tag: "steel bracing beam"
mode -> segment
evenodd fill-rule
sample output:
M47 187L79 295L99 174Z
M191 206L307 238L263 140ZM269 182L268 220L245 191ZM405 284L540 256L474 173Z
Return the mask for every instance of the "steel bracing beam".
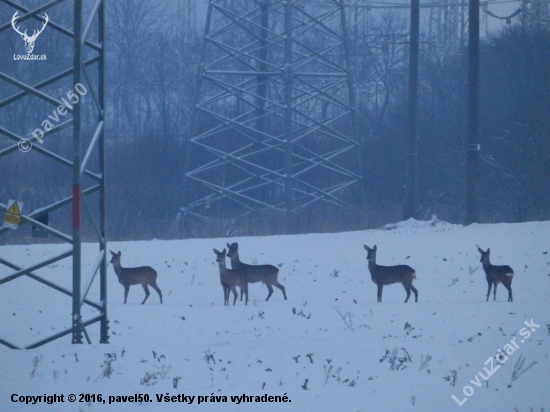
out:
M72 298L72 310L69 327L60 332L28 345L18 345L0 338L0 343L13 349L31 349L68 335L72 335L72 343L81 344L83 335L91 343L86 327L95 323L100 323L100 343L108 343L109 337L108 333L106 267L105 202L104 127L105 122L104 61L105 0L54 0L32 10L25 7L12 0L0 0L14 10L21 13L17 19L17 25L29 20L43 21L42 13L48 10L50 20L46 27L72 39L70 53L73 57L72 65L46 78L40 79L22 79L11 73L0 71L0 80L17 90L0 101L0 109L7 112L23 99L33 96L39 98L43 107L65 106L69 119L44 132L45 146L40 139L23 136L19 133L6 127L0 127L0 135L16 142L0 151L0 161L17 151L23 141L28 141L34 151L64 166L67 173L72 173L72 186L66 188L67 196L63 199L40 207L29 213L21 215L21 226L31 224L68 244L70 249L29 266L19 264L0 256L0 264L14 271L0 279L0 285L26 276ZM82 208L85 212L99 248L98 254L83 289L81 280L82 264L81 252L82 230ZM61 84L65 85L69 83L74 87L79 83L85 86L94 105L84 106L78 102L68 105L59 97L48 91L48 86ZM68 288L61 286L36 272L53 263L70 257L72 261L72 287ZM72 127L72 153L70 158L46 148L50 136ZM37 220L40 216L55 211L62 214L70 224L72 233L44 224ZM72 28L65 27L63 22L56 20L56 6L72 8L74 18ZM82 320L81 309L84 304L98 313L88 319ZM0 36L12 36L11 21L0 25ZM99 287L99 302L92 301L87 296L94 285ZM92 124L82 122L85 109L94 111L86 117L93 118ZM11 229L1 227L0 235ZM4 211L7 205L0 203L0 209ZM26 161L25 155L20 156L21 161ZM23 66L18 72L25 71Z
M301 0L275 0L236 2L209 0L193 132L186 145L185 178L185 204L182 209L186 215L213 221L249 215L265 210L271 210L292 215L298 214L314 203L328 203L337 207L354 210L360 206L363 197L355 194L363 190L360 148L355 136L354 97L346 35L346 19L343 0L327 0L314 3ZM212 208L213 203L221 207Z

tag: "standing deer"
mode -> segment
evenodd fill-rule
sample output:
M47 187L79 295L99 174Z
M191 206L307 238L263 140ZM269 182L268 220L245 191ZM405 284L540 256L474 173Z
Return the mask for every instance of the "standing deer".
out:
M122 268L120 262L121 252L115 253L110 251L112 258L110 263L112 263L120 284L124 285L124 304L127 304L127 298L130 286L133 285L141 284L145 292L145 297L141 304L144 304L148 298L150 294L148 287L149 284L154 290L156 290L160 297L160 302L162 305L162 292L156 283L157 273L151 266L144 266L132 268Z
M247 283L252 283L261 282L266 284L269 292L266 301L268 301L273 292L272 286L275 286L281 290L286 301L287 299L285 287L278 282L278 275L279 269L275 266L266 264L264 265L249 265L241 262L239 258L238 249L238 243L235 242L231 244L227 243L229 250L227 255L230 259L232 269L237 269L242 273ZM242 290L241 292L241 300L242 298Z
M234 296L234 306L237 299L237 294L236 287L239 286L242 292L244 291L246 298L245 304L247 305L248 299L248 285L241 271L234 269L227 269L226 264L226 248L221 252L215 249L213 249L216 256L216 260L219 266L220 280L224 293L224 305L228 307L229 303L230 290Z
M18 12L16 11L12 17L11 24L14 30L21 36L25 43L25 47L28 54L32 54L35 44L35 42L38 37L45 28L48 23L49 19L48 15L45 12L43 25L41 29L37 30L33 30L33 34L30 36L27 35L27 31L21 32L17 26L16 28L16 23Z
M486 274L486 278L488 283L487 302L491 291L491 286L494 285L493 294L494 292L494 301L496 301L496 294L497 284L502 282L502 283L507 289L509 293L508 302L513 302L511 284L514 274L514 273L511 267L507 265L492 265L490 262L490 247L485 252L478 246L478 250L481 255L480 261Z
M412 290L415 295L415 302L418 302L418 290L412 285L413 279L416 279L416 273L414 269L407 265L381 266L376 264L376 254L377 248L376 244L372 249L365 245L363 246L368 253L367 257L368 261L368 266L372 281L378 286L377 298L377 302L382 302L382 294L383 286L397 283L401 283L405 289L407 294L405 304L408 301Z

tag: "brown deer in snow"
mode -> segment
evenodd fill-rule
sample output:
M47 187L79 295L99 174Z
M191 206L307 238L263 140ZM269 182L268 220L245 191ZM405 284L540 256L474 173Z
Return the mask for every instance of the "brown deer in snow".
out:
M232 269L227 269L226 264L226 248L221 252L215 249L213 249L216 256L216 261L219 266L220 280L224 293L224 304L225 306L229 305L229 300L230 292L232 292L234 296L234 306L238 295L236 289L238 285L246 296L245 304L247 305L248 299L248 285L244 278L244 276L240 270Z
M485 252L478 246L478 250L481 255L480 261L486 274L486 278L488 283L487 302L491 291L491 286L494 285L493 294L494 292L494 301L496 301L496 294L497 284L501 283L505 286L509 293L508 302L513 302L511 284L514 274L514 273L511 267L507 265L492 265L490 262L490 247Z
M372 281L378 286L377 298L377 302L382 302L382 294L383 286L397 283L401 283L405 289L407 294L405 302L406 304L412 291L415 295L415 302L418 302L418 291L412 284L413 280L416 279L416 273L414 269L407 265L383 266L376 264L376 254L377 248L376 244L372 249L365 245L363 246L368 253L367 257L368 261L368 266Z
M244 277L247 283L263 282L267 287L269 292L266 301L270 298L273 292L273 286L275 286L281 290L285 300L287 300L286 291L284 286L278 282L278 277L279 269L272 265L267 264L259 265L251 265L240 262L238 248L238 243L235 242L231 244L227 243L228 249L229 249L227 255L231 261L231 267L240 271ZM242 290L241 292L241 301L242 299Z
M141 284L145 292L145 297L141 304L144 304L148 298L150 294L148 287L149 284L159 295L161 304L163 303L162 298L162 292L156 283L157 273L151 266L144 266L132 268L122 268L120 262L121 252L115 253L110 251L112 258L110 262L113 264L114 269L119 281L124 287L124 303L127 304L127 298L130 286L133 285Z

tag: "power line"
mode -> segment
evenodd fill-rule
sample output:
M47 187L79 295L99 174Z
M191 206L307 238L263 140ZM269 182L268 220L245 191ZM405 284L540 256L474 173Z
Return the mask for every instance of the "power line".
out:
M512 18L523 12L528 3L530 3L530 0L524 0L518 9L516 10L511 14L507 16L502 17L495 14L489 10L488 9L488 3L482 3L481 5L481 9L488 15L494 18L501 20L505 20L509 24Z

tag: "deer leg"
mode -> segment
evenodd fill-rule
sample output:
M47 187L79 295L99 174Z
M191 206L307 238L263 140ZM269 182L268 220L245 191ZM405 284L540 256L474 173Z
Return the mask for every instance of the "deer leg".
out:
M508 302L513 302L512 293L511 284L503 283L506 288L507 289L509 293Z
M383 284L379 284L377 285L378 287L377 298L377 302L382 302L382 294Z
M407 295L405 302L406 303L407 303L411 294L411 291L408 285L403 284L404 287L406 291Z
M151 287L159 294L160 300L161 305L163 302L162 297L162 293L159 287L157 286L156 281L154 281L150 283Z
M147 284L143 283L142 285L145 292L145 297L143 301L142 300L142 304L144 304L148 298L150 294Z
M226 286L227 285L222 284L223 291L224 295L224 306L227 306L228 304L228 290Z
M240 291L241 292L240 295L240 301L244 300L243 299L244 290L242 287Z
M492 284L491 281L488 281L488 288L487 297L486 301L488 301L490 295L491 289Z
M266 287L267 286L269 292L267 297L266 300L267 301L268 301L273 292L273 289L271 284L270 283L266 283Z
M125 288L124 295L124 304L128 303L127 302L127 298L129 291L129 285L125 285L124 288Z
M233 303L235 306L236 302L236 301L238 297L238 293L235 286L232 286L234 287L230 287L232 288L230 289L234 296L234 303Z
M284 296L284 299L287 300L286 291L283 285L281 285L277 280L273 285L280 289L282 292Z
M418 292L416 288L411 284L410 286L409 284L410 291L411 289L415 296L415 303L419 302L418 301Z
M498 283L496 281L494 284L493 291L494 297L494 301L496 301L496 292Z
M248 283L246 283L244 288L241 289L241 295L244 290L244 293L246 297L245 301L245 305L249 304L248 303ZM242 298L241 299L242 301Z

